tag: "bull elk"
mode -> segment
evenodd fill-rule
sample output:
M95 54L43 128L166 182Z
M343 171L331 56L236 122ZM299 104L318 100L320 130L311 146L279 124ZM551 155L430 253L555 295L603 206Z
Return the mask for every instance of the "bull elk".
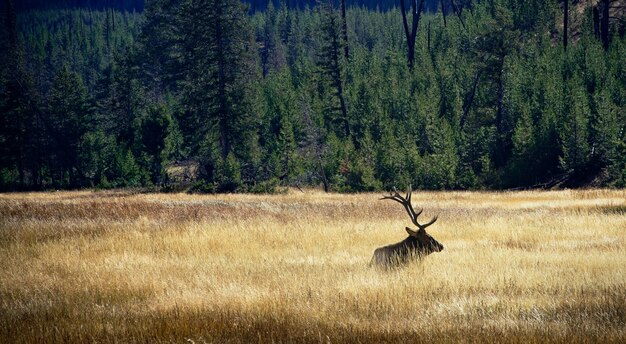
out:
M412 259L419 259L434 252L439 252L444 249L443 245L426 232L426 228L431 225L437 220L437 215L428 222L424 224L418 223L418 216L423 212L423 208L416 212L411 205L411 198L412 190L410 185L406 196L402 197L394 187L393 192L388 196L384 196L379 200L393 200L403 205L409 216L412 222L419 229L415 230L408 227L405 228L409 236L402 241L394 244L378 248L375 250L370 264L378 266L387 267L405 263Z

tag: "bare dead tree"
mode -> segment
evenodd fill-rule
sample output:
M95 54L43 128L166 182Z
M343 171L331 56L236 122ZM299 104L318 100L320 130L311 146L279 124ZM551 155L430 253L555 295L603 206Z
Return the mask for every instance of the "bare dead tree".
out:
M416 36L423 7L424 0L419 0L419 6L417 0L411 0L411 9L412 19L410 31L407 19L405 0L400 0L403 23L404 30L407 42L407 60L409 68L413 69L414 65L415 55L415 50Z
M407 43L407 61L409 68L413 69L415 58L415 51L416 37L422 12L424 7L424 0L411 0L410 6L411 18L411 24L409 28L406 4L404 0L400 0L400 9L402 14L403 26ZM450 0L453 10L458 17L464 29L466 28L461 15L462 7L457 6L454 0ZM439 0L443 14L444 26L447 26L447 6L444 0Z
M602 42L604 50L608 50L610 42L610 38L611 24L616 22L623 27L626 25L626 5L620 0L600 0L597 4L593 6L592 15L594 31L596 37L599 37Z

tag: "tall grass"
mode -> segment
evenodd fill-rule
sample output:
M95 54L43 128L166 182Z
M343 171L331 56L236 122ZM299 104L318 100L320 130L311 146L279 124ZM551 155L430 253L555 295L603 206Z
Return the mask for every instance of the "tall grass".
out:
M446 249L400 269L381 271L367 266L375 248L405 239L404 226L411 224L402 207L393 201L378 201L378 194L338 195L311 191L272 196L231 195L209 196L135 194L120 192L73 192L0 195L0 343L158 342L378 342L626 342L626 191L591 190L585 191L494 193L413 193L415 207L425 207L424 219L439 213L439 221L428 230Z

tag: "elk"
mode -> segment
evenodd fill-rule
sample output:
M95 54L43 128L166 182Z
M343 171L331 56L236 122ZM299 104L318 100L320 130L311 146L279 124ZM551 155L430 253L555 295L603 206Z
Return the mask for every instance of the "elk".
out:
M441 252L445 247L441 244L425 231L426 228L436 222L438 217L436 216L427 223L421 225L418 221L418 216L423 212L423 208L416 212L411 205L411 198L412 190L410 185L406 196L402 197L394 187L389 196L384 196L379 200L393 200L403 205L409 216L413 224L418 227L417 231L407 227L405 229L409 236L402 241L394 244L378 248L374 252L370 265L388 267L405 263L413 259L419 259L434 252Z

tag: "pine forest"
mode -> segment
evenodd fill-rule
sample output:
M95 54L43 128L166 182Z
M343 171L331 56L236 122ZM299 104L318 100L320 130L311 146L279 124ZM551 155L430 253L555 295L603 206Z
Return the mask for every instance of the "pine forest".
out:
M600 187L626 187L626 2L613 0L587 1L490 0L310 1L168 0L126 1L67 1L63 2L2 0L0 38L0 191L96 188L145 188L163 191L272 193L282 187L317 187L336 192L378 191L408 185L425 190L459 190Z

